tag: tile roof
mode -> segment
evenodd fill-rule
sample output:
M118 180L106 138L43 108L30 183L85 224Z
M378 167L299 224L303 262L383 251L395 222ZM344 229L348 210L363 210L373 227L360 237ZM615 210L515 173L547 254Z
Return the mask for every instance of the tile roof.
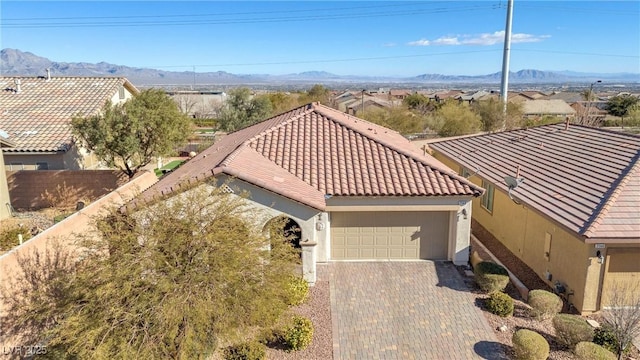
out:
M452 195L479 196L483 190L455 173L433 157L424 155L399 133L313 102L228 135L165 177L153 187L143 194L143 200L159 194L168 194L190 184L196 183L221 173L233 176L317 209L325 209L325 195L340 196L447 196Z
M565 115L569 114L572 115L577 112L572 108L563 100L555 99L553 100L530 100L521 102L523 114L528 115L539 115L543 114L556 115Z
M511 193L521 202L547 215L560 224L586 238L599 239L624 239L635 242L640 241L640 154L640 136L571 124L566 131L563 123L469 137L433 143L428 146L470 169L480 169L479 176L505 191L509 190L504 181L504 176L515 176L517 167L520 166L520 175L525 181Z
M120 86L124 86L132 92L138 92L125 78L105 77L53 77L48 80L43 77L0 77L0 128L9 135L8 139L14 143L16 147L4 149L5 152L55 152L68 150L72 143L71 129L69 125L73 116L79 114L93 114L103 107L106 101L117 94ZM17 90L16 80L20 80L20 91Z

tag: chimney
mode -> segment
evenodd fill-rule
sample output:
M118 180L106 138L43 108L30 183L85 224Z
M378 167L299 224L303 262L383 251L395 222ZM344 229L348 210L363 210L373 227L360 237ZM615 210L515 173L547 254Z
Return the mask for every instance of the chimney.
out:
M21 92L21 79L15 79L14 82L16 86L15 94L16 92L16 94Z
M46 68L46 74L47 72L46 81L50 81L51 79L51 72L50 68Z

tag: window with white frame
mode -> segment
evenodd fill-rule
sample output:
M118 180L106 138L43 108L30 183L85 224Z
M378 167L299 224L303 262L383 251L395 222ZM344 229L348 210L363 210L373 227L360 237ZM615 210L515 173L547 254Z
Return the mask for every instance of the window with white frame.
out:
M491 212L493 211L494 193L494 186L486 180L482 180L482 187L486 190L481 199L481 203L482 207Z

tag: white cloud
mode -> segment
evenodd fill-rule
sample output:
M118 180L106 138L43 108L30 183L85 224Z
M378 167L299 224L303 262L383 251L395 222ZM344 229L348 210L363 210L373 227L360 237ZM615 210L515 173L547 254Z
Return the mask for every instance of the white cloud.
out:
M487 46L498 44L504 42L505 31L497 31L493 33L487 33L468 35L444 36L432 41L427 39L422 39L417 41L409 42L408 45L413 46L447 45L464 45ZM550 35L537 35L521 33L512 33L511 40L512 43L524 43L539 42L550 37Z
M413 46L428 46L431 44L429 40L423 39L415 41L412 42L409 42L408 45Z
M437 45L459 45L461 44L457 37L442 37L432 42Z

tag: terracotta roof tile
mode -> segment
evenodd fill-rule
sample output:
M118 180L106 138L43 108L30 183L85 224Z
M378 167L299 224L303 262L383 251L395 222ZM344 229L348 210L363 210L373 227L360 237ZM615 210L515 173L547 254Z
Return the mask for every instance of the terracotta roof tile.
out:
M133 92L138 92L125 78L92 77L52 77L49 81L43 77L0 77L0 128L8 133L10 141L14 143L16 147L4 149L5 152L47 152L66 151L72 145L72 138L69 124L73 116L80 114L86 115L95 113L103 107L107 100L112 98L117 93L120 86L125 86ZM20 79L20 90L18 93L16 82Z
M517 166L520 166L520 176L526 180L512 193L522 202L546 214L559 223L587 238L625 238L640 242L640 214L638 207L640 196L640 136L572 124L566 131L563 123L431 143L429 146L471 170L480 169L479 176L507 191L504 176L515 176Z
M346 196L439 196L456 195L479 196L483 190L458 175L431 156L424 156L413 147L409 141L396 132L318 104L309 104L228 135L164 178L145 196L150 197L158 193L166 194L179 188L183 184L202 180L220 173L232 175L316 208L324 208L325 195Z

